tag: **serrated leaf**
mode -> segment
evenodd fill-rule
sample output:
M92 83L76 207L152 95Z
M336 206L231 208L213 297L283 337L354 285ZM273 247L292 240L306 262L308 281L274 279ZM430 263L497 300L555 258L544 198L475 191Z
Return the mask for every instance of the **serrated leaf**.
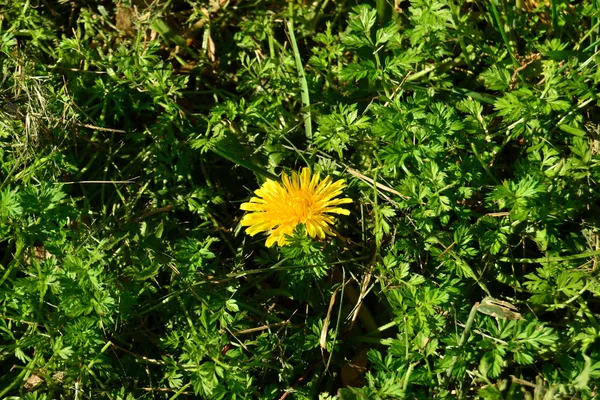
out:
M376 39L375 46L380 45L385 43L397 33L399 27L395 24L393 24L385 27L376 31Z
M369 6L364 4L354 8L352 13L350 13L349 20L349 29L353 32L360 33L366 36L370 36L370 31L376 21L376 17L377 11Z
M503 91L509 88L511 79L511 74L506 68L498 67L498 65L494 65L479 76L483 79L485 85L488 89L493 90Z
M225 304L227 309L228 310L232 312L237 312L239 311L239 307L235 299L228 299Z
M528 352L523 350L518 350L520 351L515 351L513 354L514 359L518 364L523 365L528 365L533 363L534 362L534 358L532 354Z
M503 367L507 364L504 358L506 351L501 347L497 347L493 350L485 353L482 358L479 365L479 370L484 376L488 376L492 378L498 377L502 371Z

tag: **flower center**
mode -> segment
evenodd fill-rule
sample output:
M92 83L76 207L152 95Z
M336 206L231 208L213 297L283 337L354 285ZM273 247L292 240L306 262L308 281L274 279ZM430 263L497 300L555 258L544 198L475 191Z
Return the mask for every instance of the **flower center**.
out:
M309 195L301 191L297 191L294 193L290 193L289 204L291 212L294 222L299 223L305 223L312 218L315 213L313 207L315 202L313 196Z

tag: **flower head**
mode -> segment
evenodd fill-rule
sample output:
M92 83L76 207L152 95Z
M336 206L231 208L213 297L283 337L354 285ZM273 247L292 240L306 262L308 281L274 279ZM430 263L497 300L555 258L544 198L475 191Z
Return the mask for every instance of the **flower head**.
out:
M311 176L311 171L307 168L303 168L302 173L292 172L291 177L283 173L281 183L268 179L255 193L256 197L252 197L250 201L241 205L241 209L250 212L245 215L241 221L241 225L247 227L246 232L252 236L260 232L270 232L269 236L266 242L267 247L271 247L276 241L279 246L287 244L286 235L292 235L298 224L303 224L309 236L323 238L327 235L334 235L329 225L334 224L334 218L331 214L339 214L348 215L349 211L338 206L342 204L353 202L348 198L334 199L346 187L344 179L333 182L330 176L321 181L318 172Z

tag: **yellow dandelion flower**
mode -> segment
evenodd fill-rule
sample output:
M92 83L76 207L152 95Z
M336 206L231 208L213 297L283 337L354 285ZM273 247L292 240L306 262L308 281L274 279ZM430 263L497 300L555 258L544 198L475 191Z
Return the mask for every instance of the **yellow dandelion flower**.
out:
M280 246L287 244L286 235L292 235L298 224L303 224L309 236L314 237L324 238L326 234L333 235L330 225L334 223L335 219L331 214L339 214L348 215L349 211L338 206L342 204L353 202L350 198L333 199L341 194L346 185L343 179L333 182L330 176L321 181L318 173L311 175L311 171L304 167L300 174L293 171L291 177L282 173L282 183L268 179L255 193L256 197L252 197L250 201L241 205L241 209L250 212L245 215L241 221L241 225L247 227L246 231L251 237L260 232L270 232L265 246L270 247L276 242Z

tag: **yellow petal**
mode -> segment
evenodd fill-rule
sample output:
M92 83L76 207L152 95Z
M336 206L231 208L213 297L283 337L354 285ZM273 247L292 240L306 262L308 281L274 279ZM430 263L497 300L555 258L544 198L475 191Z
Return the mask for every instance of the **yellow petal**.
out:
M265 210L265 205L263 204L252 202L248 202L240 205L240 209L246 211L261 211Z
M324 212L331 213L346 215L350 215L350 211L346 209L340 208L327 208L329 209L325 209Z

